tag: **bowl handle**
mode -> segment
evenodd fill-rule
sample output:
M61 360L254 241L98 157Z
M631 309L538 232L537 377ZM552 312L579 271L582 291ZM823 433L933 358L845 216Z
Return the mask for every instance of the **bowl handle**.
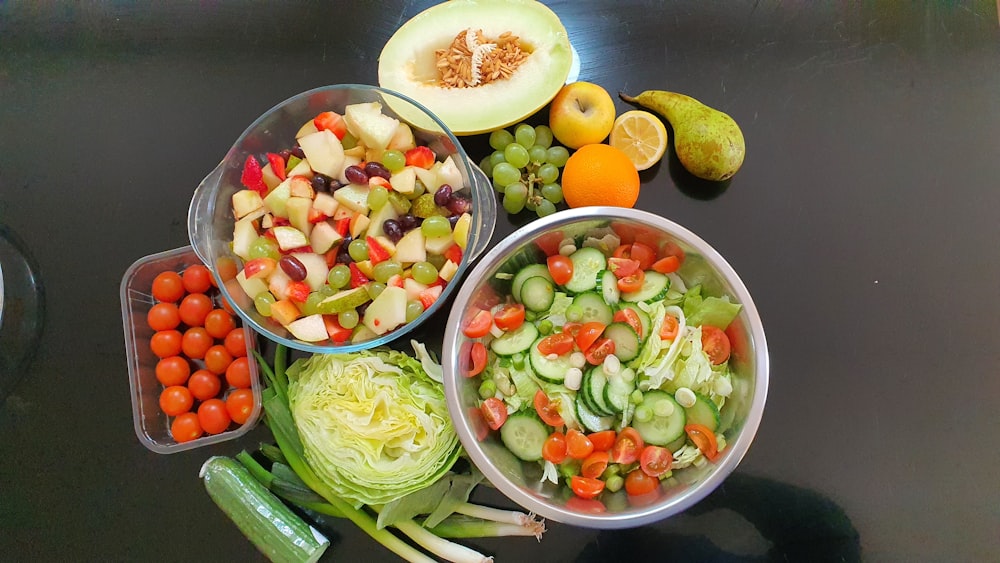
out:
M188 215L188 231L191 244L202 263L212 268L213 260L211 233L211 228L214 218L215 197L224 169L224 164L220 163L213 171L206 176L195 190L190 205Z
M489 246L495 228L497 211L496 197L490 180L484 172L476 165L472 165L471 172L472 189L476 195L477 208L475 215L478 219L475 225L472 239L467 251L469 255L470 261L479 257Z

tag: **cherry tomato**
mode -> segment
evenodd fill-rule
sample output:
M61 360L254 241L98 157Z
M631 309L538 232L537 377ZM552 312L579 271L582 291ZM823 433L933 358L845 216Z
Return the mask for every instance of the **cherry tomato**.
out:
M154 298L161 302L168 303L174 303L184 297L185 291L182 279L178 273L171 271L165 271L157 275L154 279L152 285L152 294Z
M182 338L182 350L187 357L193 359L203 359L209 348L214 345L214 340L203 327L193 327L186 330Z
M194 398L203 401L214 398L218 395L222 387L220 378L215 374L205 369L201 369L194 372L188 380L187 386Z
M631 243L619 245L613 252L613 258L631 259L630 258Z
M641 242L635 242L631 245L630 252L630 258L639 262L639 270L648 270L656 260L657 256L655 249Z
M199 424L197 413L187 412L179 415L175 418L171 425L171 434L174 440L179 443L187 442L198 438L203 435L203 430Z
M631 275L621 278L617 282L618 289L623 293L636 292L642 288L645 278L645 274L643 270L638 270Z
M662 323L659 332L659 338L662 340L673 340L677 337L679 329L679 322L677 318L667 312Z
M463 328L463 333L470 338L480 338L488 334L492 325L492 316L488 310L479 310Z
M214 309L205 316L204 321L204 327L213 338L220 339L225 339L228 334L236 327L234 319L229 313L222 309Z
M178 307L172 303L158 303L150 308L147 314L147 324L155 331L171 330L178 327L181 321L179 314Z
M687 435L705 456L709 461L714 461L718 456L718 444L714 433L703 425L697 424L687 424L684 428Z
M592 499L603 491L605 483L597 479L580 476L576 475L571 478L570 485L573 492L579 497L585 499Z
M588 363L592 365L600 365L608 355L612 355L614 353L615 347L614 341L608 338L599 338L585 353L585 357Z
M499 430L508 417L506 406L503 401L495 397L490 397L483 402L480 408L488 426L493 430Z
M203 294L188 294L181 302L179 306L179 312L181 320L189 326L203 326L205 319L209 312L213 310L213 304L210 298Z
M210 371L218 375L225 373L227 369L234 359L232 357L223 345L212 345L206 352L204 358L206 368Z
M643 472L652 477L658 478L672 468L673 457L671 452L666 448L659 446L651 445L647 445L643 450L640 457L640 465Z
M543 445L542 452L542 458L555 464L561 464L567 458L567 442L564 434L560 432L553 432L546 440Z
M715 365L721 364L728 360L731 352L731 348L729 339L723 331L716 327L708 325L701 326L702 334L702 349L708 355L711 362Z
M600 501L596 499L584 499L577 496L572 496L565 503L566 507L575 511L594 514L598 514L606 512L606 506Z
M667 257L672 256L678 259L679 264L683 263L685 259L685 253L681 247L672 241L667 241L662 246L660 250L660 257Z
M561 230L550 231L538 237L535 241L535 243L538 247L546 256L550 256L558 254L559 248L559 244L564 240L565 236Z
M642 325L638 315L634 309L628 307L618 311L614 314L613 321L616 322L623 322L629 325L634 330L641 341L642 337Z
M644 447L644 442L641 437L635 429L631 427L626 427L620 432L611 449L611 458L613 462L621 464L629 464L634 463L639 460L642 451Z
M607 451L611 449L614 444L616 437L616 432L613 430L607 430L588 434L588 437L594 446L595 451Z
M463 345L463 351L468 350L461 355L461 371L465 377L474 377L482 372L487 363L488 355L486 347L479 341L467 342Z
M226 403L220 399L209 399L201 404L197 411L198 420L205 432L209 434L218 434L227 430L231 422L231 418L226 407Z
M593 444L586 435L575 429L569 429L566 434L567 448L567 453L571 458L581 460L587 458L594 450Z
M584 459L581 465L581 473L584 477L595 478L599 478L607 468L609 464L609 455L607 451L594 451Z
M166 330L157 332L150 338L150 348L157 357L162 358L179 355L181 351L182 336L180 332L176 330Z
M680 266L680 259L675 256L667 256L653 263L652 268L655 271L662 274L672 273L678 270Z
M159 360L155 368L155 373L159 382L166 387L177 385L182 385L187 381L191 372L189 362L181 356L172 356Z
M608 259L608 269L618 278L622 278L634 274L639 268L639 262L628 258L612 257Z
M489 436L490 430L487 424L481 408L475 407L470 407L467 412L469 422L473 428L475 434L478 441L483 441Z
M509 304L500 309L494 316L494 321L498 328L507 331L514 330L520 327L523 323L525 319L525 307L521 304Z
M204 265L196 264L185 269L182 276L183 286L188 293L206 293L212 286L212 279L210 271Z
M548 270L554 282L559 285L564 285L569 282L572 277L574 270L573 263L568 257L557 254L547 258L547 264Z
M236 327L227 334L224 339L224 345L229 353L235 358L247 356L247 351L245 335L244 329L240 327Z
M550 426L559 427L565 423L559 411L557 403L550 402L549 398L543 390L538 389L535 394L533 400L533 405L537 413L544 423Z
M628 473L625 479L625 489L628 495L633 496L638 496L653 492L659 485L659 480L648 475L640 469L635 469Z
M579 332L582 326L582 323L569 321L564 324L562 328L562 332L571 334L575 339Z
M181 385L167 386L161 393L159 399L159 403L162 411L169 416L176 416L190 411L193 404L193 397L188 388Z
M574 336L566 332L561 332L544 337L538 344L538 352L545 356L552 354L560 356L573 350L575 342Z
M243 389L250 388L252 384L251 379L251 375L249 365L249 358L245 357L232 359L225 371L226 381L230 386Z
M599 322L591 321L582 324L576 336L575 342L581 351L586 351L594 344L604 331L605 325Z
M226 399L226 408L232 420L238 424L242 425L247 421L253 412L254 404L254 398L252 390L248 389L238 389L230 392Z

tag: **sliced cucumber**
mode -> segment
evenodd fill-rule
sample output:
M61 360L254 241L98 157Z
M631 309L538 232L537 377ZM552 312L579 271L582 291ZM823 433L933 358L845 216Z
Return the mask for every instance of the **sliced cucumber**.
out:
M549 435L549 431L543 422L532 414L526 412L512 414L504 423L500 430L501 441L518 458L525 461L536 461L542 459L542 448Z
M720 413L715 403L705 396L695 392L696 399L694 405L685 409L688 423L703 425L713 432L717 430L720 424Z
M540 276L552 282L552 279L546 264L531 264L519 270L512 280L511 290L511 294L515 301L521 302L521 288L525 281L532 277Z
M627 380L620 373L607 376L608 383L604 390L606 404L617 412L623 412L628 404L630 396L635 389L635 378Z
M555 292L555 287L551 279L543 276L534 276L524 281L520 288L521 301L527 310L538 312L542 312L546 311L551 307L554 300Z
M554 359L549 359L538 350L538 345L544 337L538 339L530 345L529 359L532 369L539 378L550 383L563 383L567 371L573 366L570 362L570 354L565 354Z
M519 327L511 331L505 333L491 342L490 346L493 352L501 356L510 356L520 352L524 352L528 350L538 337L539 333L533 322L525 322Z
M573 265L573 273L571 278L565 285L566 289L575 293L579 293L592 290L596 287L598 273L607 268L607 260L603 253L593 247L585 247L576 251L569 257Z
M591 432L597 432L611 429L615 418L611 416L600 416L592 411L584 402L581 394L578 394L575 403L577 419L584 428Z
M605 402L605 389L608 383L608 379L600 365L589 370L585 376L581 390L585 394L588 404L596 414L606 416L613 416L617 411Z
M627 305L621 309L630 309L635 313L639 320L641 328L642 334L639 335L640 343L643 343L649 335L650 328L652 323L648 314L639 307L635 305Z
M606 327L604 331L603 336L612 340L615 345L614 350L614 354L620 361L625 362L632 360L638 355L640 347L639 338L634 329L626 323L622 322L614 322Z
M610 325L613 321L613 312L611 307L606 303L601 295L595 292L585 292L576 296L573 301L573 305L579 306L582 310L581 322L589 322L594 321L599 322L604 325Z
M654 271L645 271L645 276L642 287L638 291L622 293L621 300L628 302L654 302L662 300L665 296L670 284L667 276Z
M683 436L686 417L684 409L680 407L669 393L658 390L650 390L643 395L643 401L635 408L646 407L654 414L647 420L641 421L637 419L633 420L633 425L645 442L651 444L665 446ZM668 402L669 406L665 405L659 406L662 402ZM660 414L667 410L668 414Z
M597 290L601 293L606 303L613 305L618 303L620 298L620 291L617 286L617 282L618 278L609 270L605 270L599 273Z

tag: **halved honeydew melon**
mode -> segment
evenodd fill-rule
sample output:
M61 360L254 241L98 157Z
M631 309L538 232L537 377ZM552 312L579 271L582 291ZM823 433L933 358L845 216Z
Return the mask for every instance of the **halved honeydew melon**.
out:
M572 52L566 31L556 14L535 0L451 0L428 9L410 19L386 42L379 59L379 84L408 96L425 106L457 135L470 135L490 131L513 124L535 113L553 98L567 79L572 65ZM480 30L488 40L494 40L507 31L518 37L522 50L530 54L509 77L470 87L447 87L441 84L434 51L448 48L460 33L469 29ZM434 124L416 108L398 100L386 99L401 118L422 129L435 130Z

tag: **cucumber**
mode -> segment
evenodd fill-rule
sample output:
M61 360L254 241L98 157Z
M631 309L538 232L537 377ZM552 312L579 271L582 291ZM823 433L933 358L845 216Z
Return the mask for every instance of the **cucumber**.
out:
M613 305L618 303L620 298L620 291L617 286L617 282L618 278L609 270L604 270L599 275L597 289L602 295L606 303Z
M600 365L588 370L584 377L581 387L581 391L584 396L587 405L596 414L600 416L613 416L617 411L608 405L605 401L605 389L608 383L608 379Z
M639 307L635 305L628 305L621 308L624 309L630 309L636 314L639 320L642 332L639 336L640 343L644 343L649 334L650 328L652 324L651 320L648 314Z
M521 288L525 281L532 277L540 276L552 281L551 275L548 271L547 265L535 263L527 266L518 271L513 278L511 288L511 294L515 301L521 303Z
M560 384L564 381L566 372L572 367L570 360L570 354L565 354L554 359L549 359L538 350L538 345L544 337L542 337L533 342L530 347L529 360L532 369L539 378L547 382Z
M622 322L614 322L606 327L604 331L603 336L612 340L615 343L614 354L620 361L625 362L632 360L639 354L640 345L639 338L634 329L626 323Z
M593 412L583 401L582 395L578 394L575 402L576 413L577 419L584 428L591 432L597 432L611 429L614 419L612 416L600 416Z
M524 281L520 288L521 300L526 309L535 312L542 312L546 311L551 307L554 300L555 290L554 283L548 278L541 276L533 276Z
M634 374L631 379L626 379L620 373L607 376L608 384L604 387L605 402L609 407L620 413L624 411L631 395L635 388L635 379Z
M525 461L536 461L542 459L542 449L545 441L549 435L549 431L545 424L533 414L525 412L512 414L504 423L500 430L501 441L518 458Z
M645 271L645 276L642 287L638 291L622 293L621 300L628 302L654 302L663 300L670 285L668 277L655 271Z
M490 345L493 352L501 356L511 356L517 353L527 351L539 336L539 333L533 322L524 322L516 329L507 332L492 341Z
M607 268L607 260L602 252L592 247L584 247L574 252L569 257L573 265L573 273L570 280L565 285L566 289L574 293L580 293L593 290L597 284L598 273Z
M643 401L635 408L648 407L654 414L650 419L645 421L633 419L633 426L646 443L663 446L667 445L683 436L686 419L685 410L677 404L673 397L669 393L658 390L650 390L643 395ZM656 415L657 404L667 400L673 408L669 415Z
M685 409L688 423L703 425L713 432L717 430L720 424L720 413L715 403L705 396L695 392L696 399L694 405Z
M232 458L216 456L208 459L199 472L208 493L215 503L237 526L258 550L274 562L316 562L330 545L328 539L307 524L250 474L244 466Z
M613 312L611 307L606 303L601 295L595 292L585 292L576 296L573 301L573 305L579 306L582 310L581 323L594 321L599 322L604 325L610 325L613 321Z

